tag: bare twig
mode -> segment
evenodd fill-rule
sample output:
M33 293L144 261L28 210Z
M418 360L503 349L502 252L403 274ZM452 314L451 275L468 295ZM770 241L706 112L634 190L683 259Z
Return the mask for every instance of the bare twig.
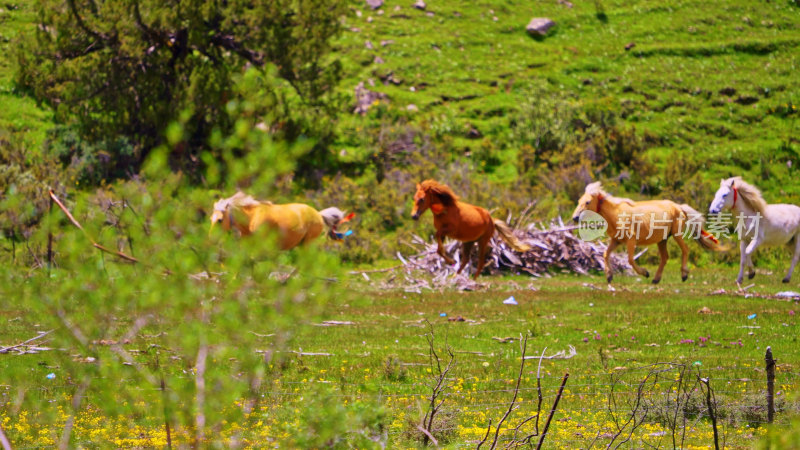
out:
M517 378L513 396L508 408L502 418L498 422L492 444L490 448L492 449L496 448L497 443L499 436L500 430L504 421L506 420L513 410L517 399L522 378L525 362L525 356L528 338L527 335L522 339L521 350L522 355L521 360L518 377Z
M423 433L433 444L433 445L438 446L438 440L426 429L419 425L417 425L417 429Z
M79 409L85 392L91 382L91 378L85 378L72 398L72 411L65 424L59 444L59 449L62 450L69 448L69 445L71 433L74 423L75 417Z
M196 409L195 426L195 437L194 448L200 448L205 439L204 430L205 432L205 416L204 412L205 402L205 379L206 361L208 353L208 349L206 344L202 343L198 350L195 368L196 372L195 377L196 394L195 405Z
M719 450L719 441L717 425L716 414L716 404L715 397L712 390L710 386L710 382L709 378L701 378L698 373L698 380L703 384L700 386L705 385L706 402L713 429L714 443L715 449ZM712 397L715 399L712 402Z
M0 445L2 445L3 450L11 450L13 449L10 442L7 437L2 427L2 423L0 423Z
M171 429L169 417L168 398L166 390L166 384L164 376L161 370L158 351L156 349L155 354L155 365L160 377L160 390L162 395L163 407L164 423L168 448L172 449Z
M445 349L449 357L446 367L442 368L441 359L436 351L435 344L435 335L433 325L427 321L430 331L425 336L429 345L429 363L431 370L436 372L433 376L433 384L431 387L431 393L429 398L428 409L417 428L424 428L426 432L423 441L423 445L427 446L432 437L432 433L434 430L434 421L435 417L442 407L445 400L444 391L447 387L445 381L455 362L455 355L445 340ZM438 445L435 440L433 445Z
M539 438L536 449L539 450L541 449L549 428L549 426L557 408L557 406L562 395L565 386L569 377L569 373L566 373L563 378L554 402L547 419L543 430Z
M479 450L481 447L487 440L492 428L492 420L490 417L486 432L483 438L478 444L475 450Z
M81 230L94 247L104 252L115 255L130 262L137 263L139 262L139 260L122 252L109 249L99 244L93 239L89 235L88 233L80 224L69 211L64 204L60 201L52 190L50 190L49 194L51 198L59 207L76 227Z
M0 354L8 353L9 351L26 345L47 335L54 330L47 330L49 331L42 332L38 335L23 342L13 345L1 348L0 349Z
M378 273L389 272L397 269L403 267L403 264L399 264L391 267L381 269L363 270L350 271L348 274L353 275L365 274L374 273Z

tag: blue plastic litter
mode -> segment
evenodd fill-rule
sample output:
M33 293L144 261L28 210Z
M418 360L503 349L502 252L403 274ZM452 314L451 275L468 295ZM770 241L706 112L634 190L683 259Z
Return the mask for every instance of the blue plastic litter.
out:
M56 375L54 373L50 373L46 375L46 378L49 379L55 379Z
M503 301L504 304L511 305L518 305L518 303L515 299L514 296L511 296L509 297Z
M757 315L755 312L754 314L748 315L747 318L750 319L754 319L758 316Z
M447 313L440 313L440 317L446 317L447 315Z

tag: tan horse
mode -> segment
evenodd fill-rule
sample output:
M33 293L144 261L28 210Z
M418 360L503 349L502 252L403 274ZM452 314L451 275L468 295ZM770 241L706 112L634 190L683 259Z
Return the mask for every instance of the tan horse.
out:
M449 237L463 242L462 247L462 257L457 273L462 271L470 259L470 253L474 244L478 244L478 262L474 276L475 280L482 271L489 248L489 242L496 231L503 240L516 251L524 252L530 250L529 246L522 243L513 235L509 226L499 219L492 219L488 211L483 208L459 201L458 197L449 187L434 180L426 180L416 186L417 190L414 196L414 203L412 211L412 218L417 221L421 214L430 208L434 216L435 236L438 245L437 252L449 264L455 264L454 260L446 254L443 245L444 238Z
M324 227L328 227L328 236L335 240L341 240L343 235L335 230L338 226L352 219L354 212L346 216L343 212L336 208L328 208L319 212L310 206L298 203L284 204L274 204L268 201L260 201L242 192L238 192L232 197L220 200L215 203L211 218L211 227L209 234L216 223L221 223L223 229L227 231L233 228L239 231L242 236L247 236L252 234L263 225L279 233L279 245L282 250L288 250L300 244L306 244L312 241L322 234Z
M681 275L684 282L688 277L688 248L683 239L683 234L690 234L705 248L716 251L726 250L713 235L703 229L704 219L700 213L687 205L680 205L668 200L657 200L636 202L630 199L613 197L604 191L599 181L586 186L584 195L580 199L573 215L573 220L578 222L585 211L592 211L602 216L608 226L607 231L610 241L604 253L605 273L609 283L613 277L609 260L610 255L620 244L625 244L627 250L629 263L636 273L649 278L649 272L637 264L634 258L635 246L658 244L660 262L652 284L660 283L663 269L668 259L667 240L671 235L681 249L682 253Z

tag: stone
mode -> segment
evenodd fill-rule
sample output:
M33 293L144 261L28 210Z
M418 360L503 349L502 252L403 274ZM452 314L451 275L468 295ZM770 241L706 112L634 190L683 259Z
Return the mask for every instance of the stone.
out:
M626 43L625 47L624 47L626 51L628 51L635 47L636 44L633 42L631 42L627 44Z
M526 31L533 36L545 36L552 27L556 25L555 22L548 18L532 18L526 27Z
M371 41L370 40L366 40L365 43L365 48L372 50L374 47Z
M417 0L413 5L414 8L421 10L425 10L427 6L425 2L422 0Z
M726 87L724 88L719 90L719 94L727 96L732 96L736 94L736 89L732 87Z
M357 114L365 115L370 107L382 100L388 99L387 98L386 94L369 90L364 86L364 82L360 82L355 89L355 93L356 105L353 112Z
M758 102L759 101L758 97L746 95L739 95L734 101L735 103L743 105L750 105Z
M385 0L366 0L366 4L373 10L381 8L382 5L383 7L384 1Z
M419 110L417 106L414 104L410 104L405 108L410 112L416 112Z

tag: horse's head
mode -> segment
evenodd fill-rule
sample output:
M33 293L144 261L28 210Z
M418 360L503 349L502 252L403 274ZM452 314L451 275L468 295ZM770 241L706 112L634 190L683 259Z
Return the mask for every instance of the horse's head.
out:
M414 196L414 204L412 210L412 219L417 220L429 207L435 215L441 214L446 211L446 207L454 207L458 201L458 197L449 187L434 180L426 180L416 185L417 190Z
M429 193L423 188L421 184L417 183L416 186L416 192L413 198L412 217L414 220L418 220L421 214L425 212L431 205Z
M229 214L228 210L231 205L230 199L222 199L214 203L213 211L210 217L211 225L209 231L209 236L212 231L215 224L219 222L223 222L223 227L228 228L225 225L225 221Z
M723 210L732 208L736 200L736 196L735 178L721 179L720 187L717 191L714 198L709 207L709 214L718 214Z
M600 182L595 182L586 186L585 193L580 198L572 216L573 222L578 222L582 213L587 210L598 212L604 195Z

